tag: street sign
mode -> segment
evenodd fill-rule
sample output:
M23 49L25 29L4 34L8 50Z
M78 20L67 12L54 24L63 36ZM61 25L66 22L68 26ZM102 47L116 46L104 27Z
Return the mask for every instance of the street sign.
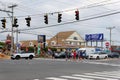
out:
M42 44L43 48L45 48L46 44L45 46L46 42L46 35L38 35L38 43L42 43L43 45Z
M46 42L46 36L44 35L38 35L38 43L42 43Z
M109 42L106 42L105 45L107 47L110 45Z
M85 40L88 41L101 41L105 38L104 37L103 33L99 33L101 34L86 34L85 36Z

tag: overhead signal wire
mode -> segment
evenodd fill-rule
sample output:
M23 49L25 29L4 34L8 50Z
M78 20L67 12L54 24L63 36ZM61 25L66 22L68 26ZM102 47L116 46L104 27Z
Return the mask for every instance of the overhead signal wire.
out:
M48 14L58 14L59 12L63 13L61 12L66 12L73 11L77 9L86 9L96 7L102 6L106 5L111 4L119 3L120 1L113 2L104 4L99 4L105 2L106 2L106 0L98 3L95 3L84 6L72 9L71 9L60 11L47 13ZM29 15L30 16L42 15L47 14L45 13L40 13L42 14L37 14ZM18 17L24 17L29 16L27 15L23 16L15 16ZM108 1L109 0L107 0L107 1ZM95 4L96 4L96 5L95 6Z
M100 18L112 15L119 14L120 12L120 11L116 12L115 12L102 15L97 16L84 19L81 20L68 22L59 24L52 25L40 27L33 28L25 29L19 29L20 31L33 30L37 29L48 28L62 25L74 23L79 22L90 20L98 18Z

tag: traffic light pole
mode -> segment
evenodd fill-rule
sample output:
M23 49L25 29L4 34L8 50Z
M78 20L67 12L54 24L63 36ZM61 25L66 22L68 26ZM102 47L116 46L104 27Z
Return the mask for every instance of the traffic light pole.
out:
M14 21L13 23L14 13L14 7L18 6L17 5L13 5L8 7L12 9L12 22L11 35L11 54L12 54L14 50L13 46L14 48L14 43L13 30L13 25Z
M112 37L111 39L112 35L112 29L116 28L114 27L108 27L106 28L110 30L110 54L111 52L111 45Z

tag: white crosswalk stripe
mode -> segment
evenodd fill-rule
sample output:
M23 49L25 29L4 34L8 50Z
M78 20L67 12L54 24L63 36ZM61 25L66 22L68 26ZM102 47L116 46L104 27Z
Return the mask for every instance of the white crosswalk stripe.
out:
M69 76L64 76L66 75L62 76L57 76L60 78L54 77L48 77L44 79L55 80L72 80L70 79L75 80L120 80L120 71L104 71L102 72L98 72L88 73L74 74L73 74Z
M67 80L69 79L65 79L53 77L49 77L44 79L55 80Z
M60 76L60 77L73 79L84 80L95 80L93 79L83 78L79 77L67 76Z
M82 77L93 78L99 79L110 80L119 80L119 79L107 78L106 78L102 76L103 77L94 76L82 75L81 75L76 74L72 76Z

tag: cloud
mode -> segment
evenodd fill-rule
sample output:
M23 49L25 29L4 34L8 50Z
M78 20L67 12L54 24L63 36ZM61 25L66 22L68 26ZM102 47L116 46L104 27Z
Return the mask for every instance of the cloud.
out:
M62 25L57 26L58 22L57 24L57 13L53 14L48 14L49 18L49 23L48 25L44 24L44 13L49 13L63 11L62 14L62 21L61 23L72 21L75 21L75 9L76 11L77 7L80 12L80 20L99 15L102 13L104 14L106 13L104 12L109 13L108 11L115 10L119 10L120 8L119 3L120 5L119 0L76 0L72 1L68 0L30 0L3 0L5 1L0 1L0 8L4 9L3 8L5 7L1 4L4 4L8 10L11 10L7 8L9 6L7 5L15 4L19 5L14 9L14 15L17 16L18 19L19 29L26 29L33 28L50 26L51 25L56 24L56 26L39 29L31 30L29 31L36 34L46 34L47 36L54 35L59 32L62 31L75 30L81 34L83 38L86 35L84 34L95 33L104 33L105 37L109 40L109 30L106 30L106 27L109 27L116 26L118 30L119 30L119 27L120 19L119 21L120 14L113 15L101 18L88 20L80 22L68 24ZM22 34L23 33L19 34L19 40L30 39L36 39L36 36L38 35ZM31 22L31 27L28 27L26 26L25 17L29 17L27 16L30 15L32 19ZM119 40L120 42L120 39L116 38L119 36L119 31L117 31L116 29L112 30L113 34L114 32L112 39L115 40ZM94 6L100 4L106 4L106 5L89 8L88 9L88 5L92 5L90 4L95 4L91 6ZM11 23L8 17L7 19L7 28L11 29ZM1 14L0 12L0 17L4 17L3 16L7 17L9 16L7 14L2 12ZM6 35L7 35L6 33L1 36ZM111 3L111 4L108 5L108 3ZM113 5L112 3L113 1L114 3ZM26 32L30 32L28 31L26 31ZM1 27L1 23L0 25ZM84 8L81 8L82 7Z

